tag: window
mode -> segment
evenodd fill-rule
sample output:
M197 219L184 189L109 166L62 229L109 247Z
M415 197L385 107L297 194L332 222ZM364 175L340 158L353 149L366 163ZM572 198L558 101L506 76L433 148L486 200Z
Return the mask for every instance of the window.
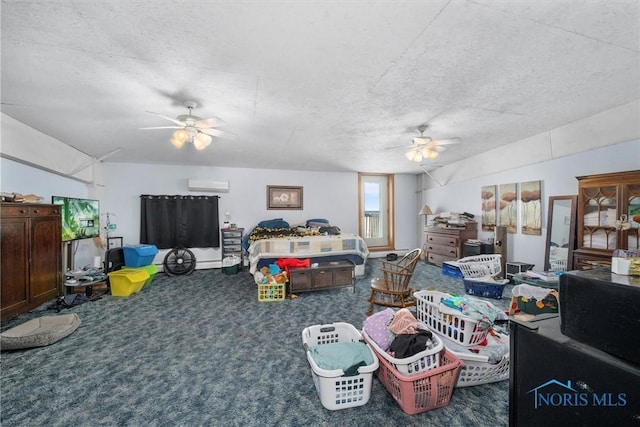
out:
M367 244L370 250L378 250L393 249L394 245L393 236L393 175L377 174L369 174L359 173L359 232Z

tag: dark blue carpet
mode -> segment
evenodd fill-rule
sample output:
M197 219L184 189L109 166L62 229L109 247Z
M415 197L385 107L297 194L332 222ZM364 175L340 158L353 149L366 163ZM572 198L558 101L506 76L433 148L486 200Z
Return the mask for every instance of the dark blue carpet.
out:
M106 295L102 299L65 310L59 314L76 312L83 323L76 332L51 346L1 353L1 424L8 426L397 426L506 426L508 422L508 381L454 390L451 405L413 416L404 413L375 377L370 400L365 406L334 411L324 409L314 387L310 369L302 347L301 332L306 326L336 322L348 322L360 329L366 316L370 279L378 275L379 262L374 259L367 264L366 276L358 279L355 293L349 288L300 294L298 299L276 302L259 302L253 278L246 271L235 275L223 275L220 270L199 270L188 276L170 277L161 273L138 294L123 299ZM442 275L439 268L420 262L411 284L416 289L432 288L460 294L464 292L462 280ZM2 324L3 331L34 317L58 314L43 307ZM508 302L490 300L505 309ZM511 295L509 286L503 294Z

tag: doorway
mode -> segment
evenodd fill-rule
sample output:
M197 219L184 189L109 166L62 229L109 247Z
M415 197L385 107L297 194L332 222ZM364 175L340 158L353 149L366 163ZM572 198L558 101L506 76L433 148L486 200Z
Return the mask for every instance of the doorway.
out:
M393 234L394 236L393 222L394 215L393 208L393 188L394 182L393 175L359 173L359 232L371 251L390 250L394 248Z

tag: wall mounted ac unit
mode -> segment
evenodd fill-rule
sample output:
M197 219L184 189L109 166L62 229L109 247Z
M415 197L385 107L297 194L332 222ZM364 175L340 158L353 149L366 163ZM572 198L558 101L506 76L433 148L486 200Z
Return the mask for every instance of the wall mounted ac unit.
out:
M198 191L211 192L224 193L229 192L229 181L218 181L195 179L188 179L188 189L191 191Z

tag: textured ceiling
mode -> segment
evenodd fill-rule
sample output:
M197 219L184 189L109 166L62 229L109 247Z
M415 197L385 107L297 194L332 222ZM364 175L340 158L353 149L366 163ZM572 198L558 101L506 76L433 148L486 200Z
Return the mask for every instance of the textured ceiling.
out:
M428 123L426 134L435 139L461 137L463 143L450 146L436 161L440 166L551 129L640 98L640 3L636 1L463 1L323 2L260 1L242 2L184 1L47 1L1 1L2 46L1 91L2 112L98 159L122 147L104 161L116 161L309 170L386 172L421 172L421 165L404 159L405 149L386 149L409 144L419 124ZM202 152L189 145L177 150L169 142L172 130L139 130L143 127L172 125L146 110L172 117L188 113L182 103L192 99L201 105L193 113L202 117L216 116L224 120L230 137L217 139Z

